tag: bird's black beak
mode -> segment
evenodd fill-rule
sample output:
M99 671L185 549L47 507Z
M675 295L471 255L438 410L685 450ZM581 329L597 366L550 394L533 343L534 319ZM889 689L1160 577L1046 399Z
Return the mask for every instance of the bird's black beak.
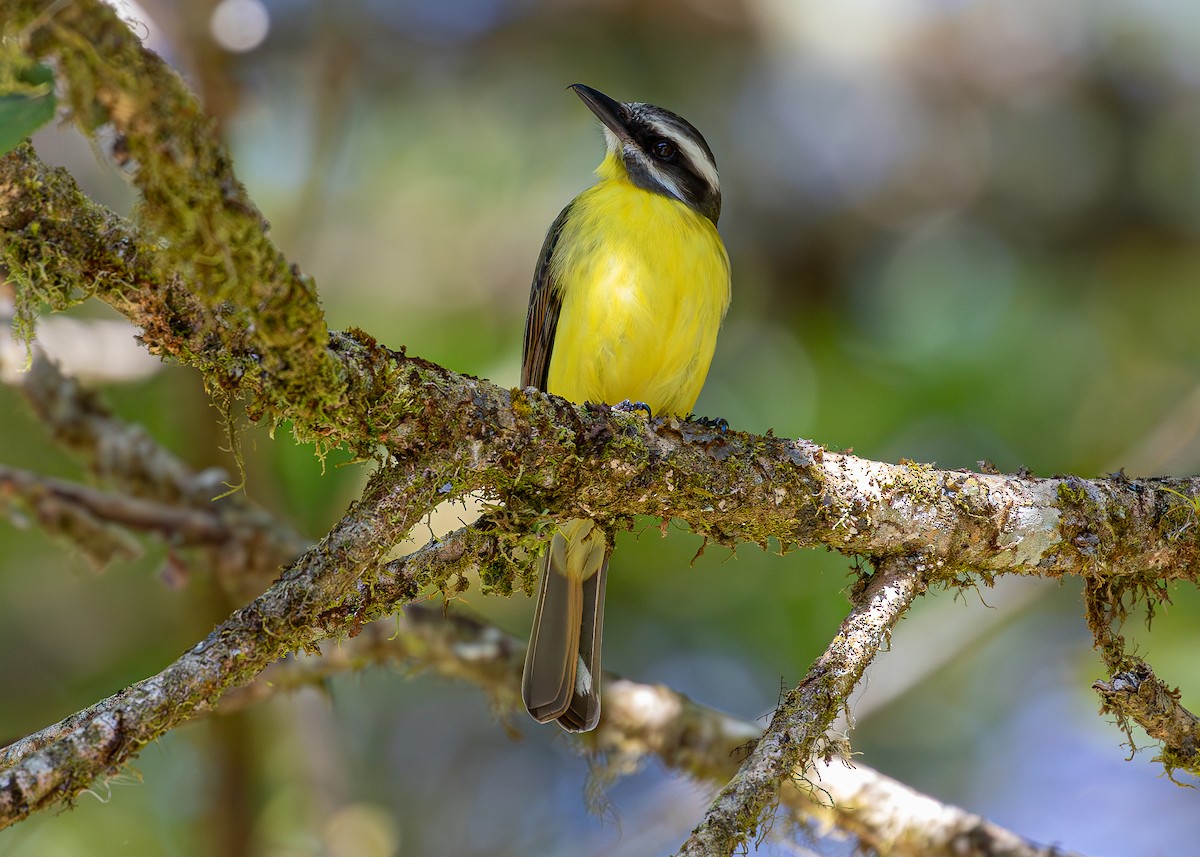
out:
M623 141L631 140L628 125L630 114L628 108L623 104L596 90L583 84L576 83L568 87L578 95L604 126L610 130L617 138Z

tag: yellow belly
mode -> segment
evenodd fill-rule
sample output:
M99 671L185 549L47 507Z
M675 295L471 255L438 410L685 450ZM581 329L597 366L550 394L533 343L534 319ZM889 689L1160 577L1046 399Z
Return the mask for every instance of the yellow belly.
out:
M728 256L713 223L676 200L635 187L627 181L606 180L587 190L576 200L556 248L551 273L563 297L547 379L547 390L570 400L615 403L626 399L645 402L656 413L689 414L702 388L713 354L717 333L731 297Z

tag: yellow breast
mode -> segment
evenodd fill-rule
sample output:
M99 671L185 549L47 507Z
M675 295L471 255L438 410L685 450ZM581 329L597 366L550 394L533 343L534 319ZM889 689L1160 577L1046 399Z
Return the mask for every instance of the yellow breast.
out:
M604 179L577 197L557 244L550 272L563 297L547 379L547 390L570 400L615 403L626 399L644 402L656 413L690 414L709 369L718 330L731 298L729 259L713 223L677 200L636 187L625 179Z

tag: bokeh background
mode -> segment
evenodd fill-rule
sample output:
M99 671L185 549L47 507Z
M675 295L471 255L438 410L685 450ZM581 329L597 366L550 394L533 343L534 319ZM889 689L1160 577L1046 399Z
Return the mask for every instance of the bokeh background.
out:
M719 161L726 201L720 226L734 264L734 300L698 410L743 429L806 437L872 458L1050 473L1194 474L1200 465L1200 6L1191 0L658 0L650 5L626 0L149 0L133 10L139 31L189 79L224 128L241 175L287 254L317 279L331 327L359 326L391 346L503 384L516 384L529 278L545 229L565 202L589 183L603 144L591 115L564 87L582 81L621 99L650 101L682 113L705 133ZM513 714L508 732L477 689L378 668L233 716L183 727L147 749L129 770L66 813L42 814L0 835L0 855L621 855L670 853L697 820L712 791L650 766L607 787L605 812L588 811L587 764L557 730ZM1098 855L1179 854L1200 837L1196 792L1172 785L1144 751L1132 758L1088 686L1104 673L1081 620L1079 583L1007 582L971 595L929 594L900 628L857 701L853 745L865 763L1034 838ZM663 683L750 719L762 717L823 648L846 609L851 560L831 553L707 549L679 526L664 540L652 521L621 537L609 584L605 666L635 679ZM0 523L0 741L15 739L162 668L230 611L204 567L164 583L162 547L97 574L70 549L16 523ZM220 421L192 371L138 358L128 330L103 326L112 315L91 304L45 324L42 340L71 370L93 377L113 406L197 466L231 466ZM367 467L332 457L324 469L309 449L251 426L243 432L251 495L317 538L338 518L363 482ZM1183 588L1149 631L1135 619L1126 633L1194 709L1200 705L1200 598ZM0 385L0 461L79 479L79 465L53 446L12 389ZM136 201L119 173L65 127L38 134L40 155L70 168L90 194L123 213ZM524 636L529 600L486 598L473 588L461 604ZM760 854L848 854L849 845L817 834L760 844Z

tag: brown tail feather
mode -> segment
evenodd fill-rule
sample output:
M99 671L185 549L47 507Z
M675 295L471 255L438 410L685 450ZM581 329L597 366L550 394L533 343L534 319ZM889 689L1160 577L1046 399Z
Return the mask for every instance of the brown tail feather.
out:
M588 731L596 726L600 713L601 638L603 619L603 604L608 561L603 558L597 571L584 579L558 567L567 552L553 545L542 561L542 575L522 684L523 699L531 715L540 722L555 720L568 732Z

